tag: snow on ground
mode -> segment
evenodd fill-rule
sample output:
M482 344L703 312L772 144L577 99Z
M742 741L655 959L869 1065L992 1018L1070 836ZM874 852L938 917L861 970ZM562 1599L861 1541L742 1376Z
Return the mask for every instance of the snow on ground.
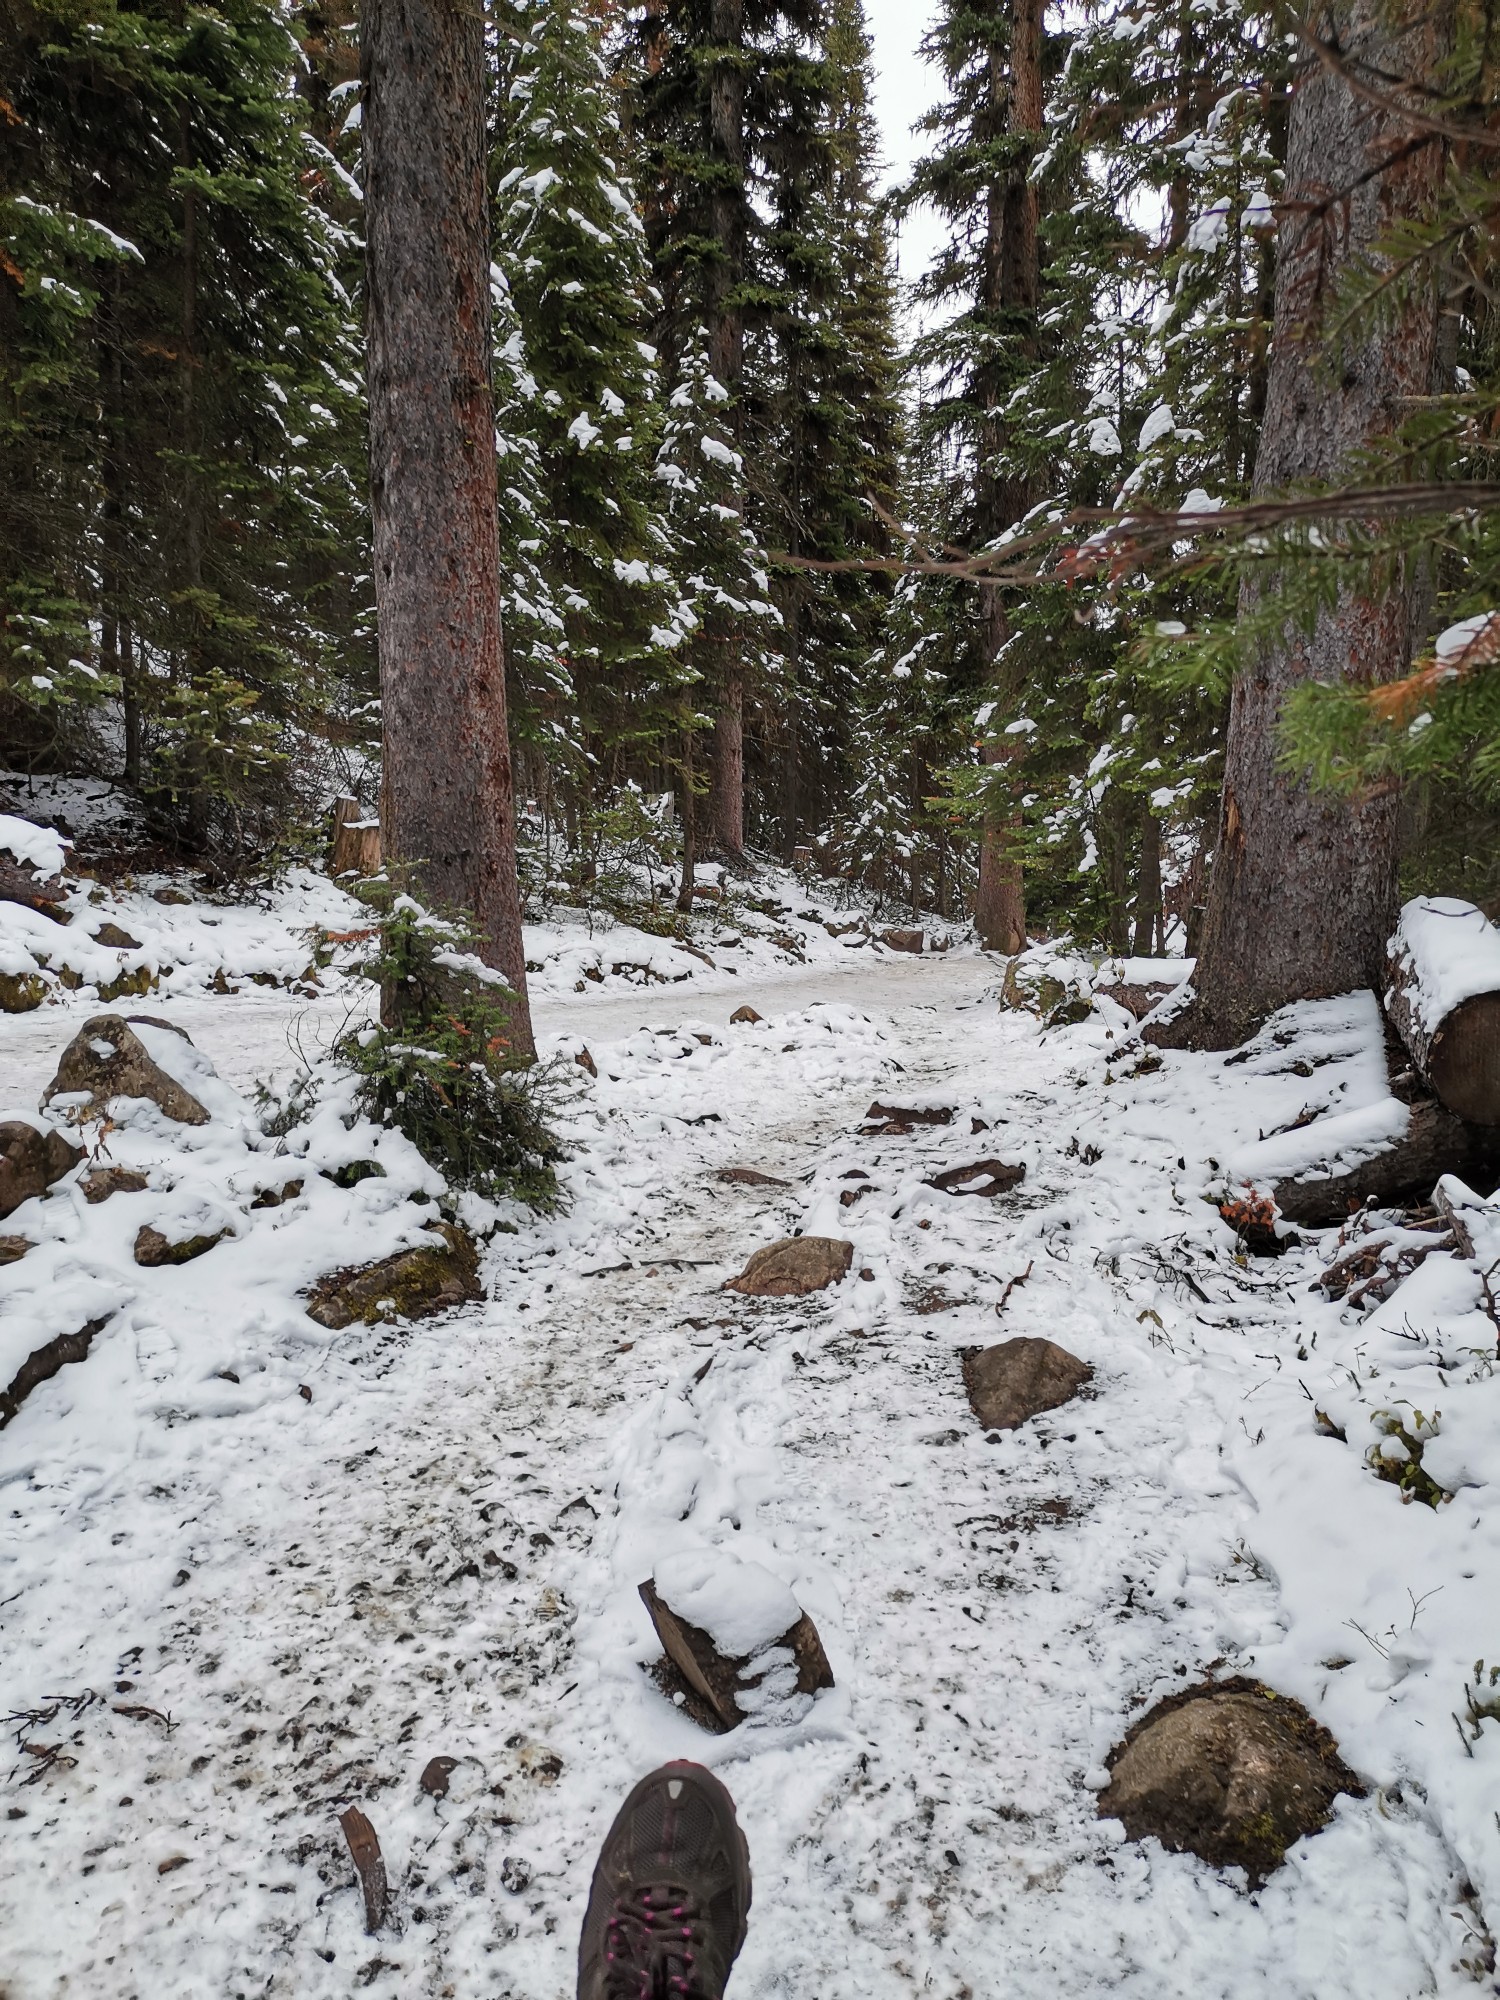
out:
M35 1391L0 1440L0 1613L16 1742L59 1747L57 1762L18 1749L3 1786L0 1972L7 2000L256 1995L565 2000L596 1845L629 1784L669 1755L713 1763L734 1791L751 1845L756 1900L732 1995L755 1996L1186 1996L1257 2000L1493 1992L1482 1913L1500 1907L1500 1733L1466 1705L1476 1658L1499 1659L1500 1385L1476 1267L1437 1251L1369 1315L1309 1290L1333 1239L1246 1261L1210 1199L1280 1146L1279 1171L1315 1160L1329 1120L1376 1127L1388 1101L1369 996L1293 1010L1237 1059L1141 1054L1114 1009L1055 1031L996 1003L1002 967L965 951L923 960L845 950L825 933L818 960L699 970L681 986L539 980L543 1044L594 1053L567 1112L569 1210L489 1242L486 1303L415 1325L327 1333L295 1297L317 1271L414 1240L433 1184L402 1142L319 1114L296 1198L259 1211L248 1200L291 1170L243 1103L193 1131L141 1116L110 1136L115 1159L150 1167L154 1189L88 1208L68 1184L8 1220L38 1246L0 1274L0 1298L39 1331L107 1314L90 1356ZM1309 1703L1368 1785L1259 1892L1095 1818L1105 1755L1143 1702L1217 1672L1249 1672ZM703 1735L647 1678L656 1646L636 1586L660 1567L697 1575L716 1552L769 1573L815 1618L838 1685L720 1738ZM291 1064L287 1030L324 1039L351 996L197 986L135 1004L187 1027L232 1087ZM1057 1339L1095 1368L1090 1396L991 1443L968 1414L957 1350L1024 1333ZM795 1229L853 1238L851 1277L808 1300L751 1300L720 1289L753 1249ZM29 1112L91 996L0 1021L5 1104ZM1391 1409L1436 1430L1422 1459L1453 1499L1429 1509L1365 1464ZM353 1801L374 1821L393 1880L393 1922L370 1940L336 1812ZM218 1218L234 1233L189 1266L141 1271L128 1242L159 1209L184 1230ZM308 876L263 912L168 911L183 924L341 925L334 892ZM993 1201L940 1194L926 1178L987 1154L1026 1164L1025 1183ZM858 1134L870 1099L954 1107L953 1124L886 1138ZM374 1145L387 1174L341 1190L315 1170ZM458 1759L443 1799L417 1784L435 1755ZM732 1164L779 1176L781 1188L724 1184Z

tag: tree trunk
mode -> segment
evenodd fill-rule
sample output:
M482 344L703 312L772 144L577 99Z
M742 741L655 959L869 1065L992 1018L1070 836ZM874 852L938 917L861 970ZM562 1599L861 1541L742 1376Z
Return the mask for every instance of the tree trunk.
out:
M710 77L709 146L718 174L712 198L713 253L708 284L710 359L713 373L730 396L729 423L736 448L740 447L744 330L741 296L747 249L743 70L734 57L714 63ZM715 847L729 860L739 859L744 849L743 676L738 638L731 633L721 649L710 779L710 820ZM716 48L738 52L744 39L743 0L711 0L711 35Z
M1034 345L1030 332L1017 334L1017 318L1032 328L1040 294L1039 203L1024 160L993 181L988 196L981 299L1000 343L1013 355L1018 343L1028 354ZM995 133L1039 139L1043 128L1042 53L1042 0L1008 0L996 13L1009 16L1009 34L992 44L989 65L989 112ZM1015 953L1026 948L1024 879L1015 850L1016 814L997 805L986 808L982 826L974 924L984 949ZM1011 630L1000 591L985 592L986 645L998 715L1010 718L1020 693L1017 674L1003 665ZM997 536L1025 513L1031 498L1020 482L987 475L981 467L978 497L981 539ZM982 760L990 766L1010 764L1025 755L1025 737L1000 734L982 748ZM981 389L990 408L998 408L1006 399L999 379ZM998 456L1005 444L1003 420L997 421L987 455Z
M1289 627L1236 681L1232 698L1220 827L1196 980L1197 1001L1162 1038L1207 1047L1234 1046L1281 1005L1376 984L1395 912L1398 800L1392 795L1348 801L1317 793L1278 766L1278 726L1289 691L1308 680L1378 682L1402 673L1409 659L1415 578L1409 573L1376 599L1344 591L1309 638ZM1338 279L1394 225L1430 216L1444 161L1438 141L1419 142L1404 119L1356 98L1342 79L1310 59L1292 102L1288 143L1288 176L1279 231L1273 347L1254 489L1261 496L1307 481L1339 482L1355 476L1359 452L1395 427L1433 381L1437 320L1435 289L1423 283L1411 295L1391 294L1383 318L1352 338L1337 376L1326 372L1331 334L1322 323ZM1400 33L1382 0L1340 0L1319 25L1374 75L1430 79L1441 47L1432 15ZM1242 614L1276 591L1275 577L1248 576L1241 587Z
M1133 953L1137 956L1152 956L1155 950L1160 931L1160 915L1162 890L1160 824L1148 808L1143 818L1141 853L1134 913Z
M692 733L685 730L680 779L682 838L681 874L675 906L680 913L691 914L694 906L695 874L697 855L697 818Z
M496 463L490 374L490 240L486 174L484 13L457 0L364 0L361 22L372 517L383 714L382 836L387 859L410 867L422 898L440 910L469 912L479 933L481 955L514 986L510 1037L518 1055L534 1054L525 976L501 625Z
M1500 933L1474 904L1446 898L1416 898L1404 908L1389 947L1386 970L1385 1012L1410 1056L1417 1075L1448 1110L1477 1125L1500 1126Z

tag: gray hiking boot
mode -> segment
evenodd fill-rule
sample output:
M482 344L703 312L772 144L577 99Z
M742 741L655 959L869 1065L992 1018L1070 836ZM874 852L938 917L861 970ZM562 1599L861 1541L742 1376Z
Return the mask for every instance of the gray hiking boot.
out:
M748 1852L728 1791L710 1772L690 1762L669 1763L635 1785L606 1836L596 1868L580 1940L578 2000L720 2000L732 1965L744 1941L752 1891Z

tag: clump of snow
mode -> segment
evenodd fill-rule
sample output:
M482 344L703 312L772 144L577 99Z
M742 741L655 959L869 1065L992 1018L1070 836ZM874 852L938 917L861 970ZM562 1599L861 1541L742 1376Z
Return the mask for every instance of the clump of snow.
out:
M51 878L61 874L66 864L67 845L55 831L6 813L0 813L0 849L9 853L24 864L29 863L43 878Z
M1464 1001L1484 993L1500 992L1500 932L1473 903L1446 897L1420 897L1408 902L1401 911L1396 931L1388 943L1388 953L1406 970L1406 990L1415 1016L1431 1032Z
M788 1586L759 1563L741 1560L721 1545L713 1548L686 1549L658 1559L653 1577L662 1599L677 1615L706 1632L725 1659L749 1659L786 1636L803 1615Z

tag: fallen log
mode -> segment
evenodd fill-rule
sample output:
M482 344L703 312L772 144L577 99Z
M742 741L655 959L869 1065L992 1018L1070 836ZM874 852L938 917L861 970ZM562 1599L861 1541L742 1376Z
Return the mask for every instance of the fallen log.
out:
M1418 898L1406 904L1387 948L1386 1014L1408 1052L1418 1076L1450 1111L1479 1126L1500 1126L1500 932L1475 905L1452 898Z
M1296 1177L1277 1182L1272 1190L1278 1211L1286 1221L1314 1228L1335 1226L1366 1205L1395 1206L1430 1200L1435 1184L1444 1174L1456 1174L1472 1184L1487 1184L1500 1172L1500 1131L1465 1121L1435 1099L1424 1098L1411 1105L1406 1133L1390 1147L1345 1172Z

